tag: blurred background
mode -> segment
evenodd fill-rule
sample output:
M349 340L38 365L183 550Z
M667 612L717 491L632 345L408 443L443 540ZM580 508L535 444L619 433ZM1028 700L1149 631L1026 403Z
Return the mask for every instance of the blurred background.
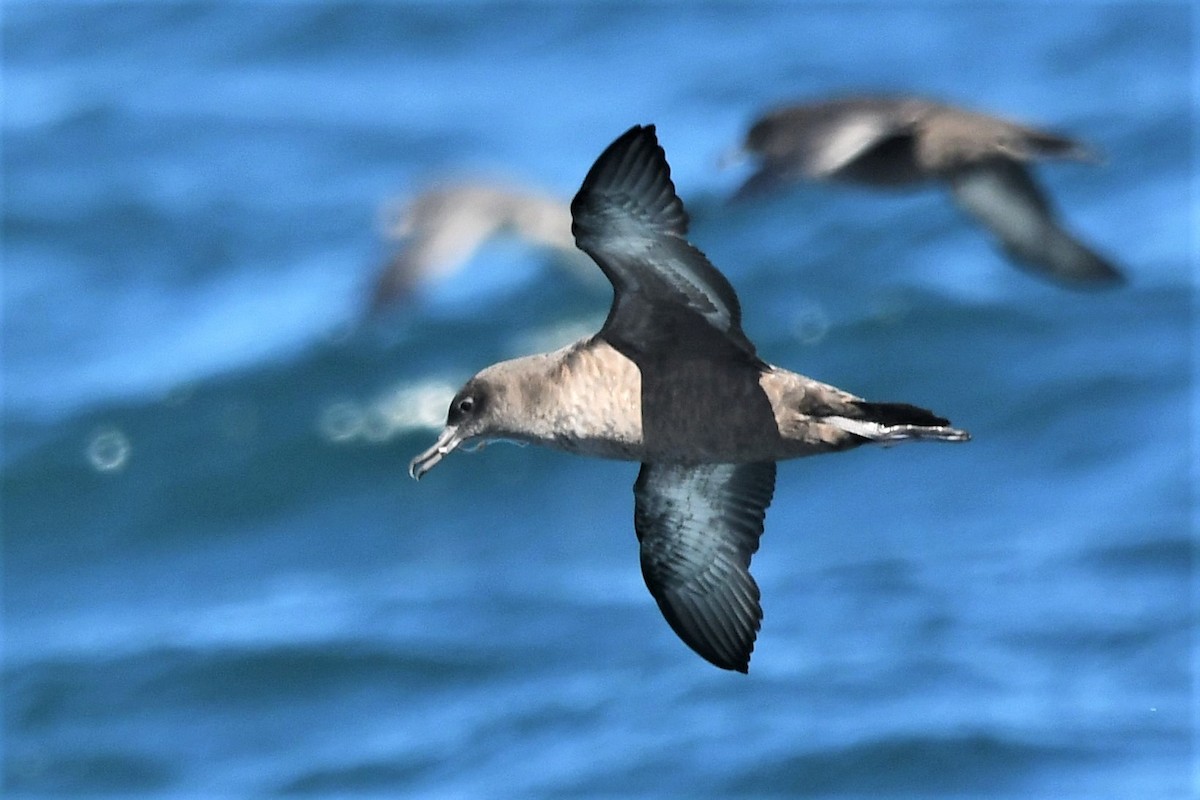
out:
M1194 793L1192 654L1195 505L1195 10L1189 3L198 4L6 2L3 9L3 788L6 796L343 794L1018 797L1179 797ZM408 460L431 443L456 385L492 361L555 346L597 328L611 301L607 286L556 268L556 256L510 239L486 244L455 274L424 284L406 301L369 313L371 291L394 248L380 233L382 211L444 175L503 177L569 199L600 150L634 123L656 123L698 244L740 291L747 332L767 359L867 397L925 405L974 433L970 445L873 448L783 464L754 571L764 596L765 621L748 678L711 668L675 639L642 584L632 523L633 465L500 445L450 459L418 485L404 474ZM730 207L726 200L749 170L717 165L758 113L784 102L863 90L915 92L1075 134L1105 153L1103 164L1049 164L1037 173L1071 230L1126 270L1128 286L1090 293L1063 289L1018 270L937 190L895 195L808 185Z

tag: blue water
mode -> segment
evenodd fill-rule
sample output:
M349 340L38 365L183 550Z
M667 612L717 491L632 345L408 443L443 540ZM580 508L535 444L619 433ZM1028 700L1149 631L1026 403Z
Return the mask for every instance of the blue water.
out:
M22 797L311 795L1166 798L1196 796L1192 666L1196 513L1196 12L1178 3L291 4L8 3L3 6L3 794ZM783 464L755 569L767 613L748 677L720 671L699 660L672 635L641 582L630 506L636 466L501 445L451 457L418 486L404 475L408 459L431 442L455 385L494 360L552 346L599 325L610 298L519 245L495 245L405 309L366 319L367 291L388 250L377 234L378 207L444 172L497 171L570 196L599 151L632 123L655 122L694 222L692 237L740 290L747 332L768 359L871 398L926 405L974 433L970 445L868 449ZM857 89L914 91L1042 123L1083 137L1106 153L1102 165L1049 165L1038 173L1071 229L1126 269L1130 284L1113 292L1070 292L1017 270L935 190L896 196L809 186L729 209L723 201L747 171L715 166L756 113L781 101Z

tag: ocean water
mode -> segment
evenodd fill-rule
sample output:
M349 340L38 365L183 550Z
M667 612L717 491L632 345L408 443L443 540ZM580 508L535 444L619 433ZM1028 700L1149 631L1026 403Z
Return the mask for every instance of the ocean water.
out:
M3 312L3 770L4 796L686 796L1174 798L1198 795L1194 687L1197 442L1197 12L1187 3L164 3L4 3L2 20ZM367 293L388 252L378 233L379 208L441 174L504 174L570 197L599 151L632 123L655 123L693 221L692 237L739 289L747 332L767 359L872 398L925 405L973 432L972 443L861 450L782 464L755 570L766 614L748 677L719 671L694 656L669 630L641 582L631 512L635 465L500 445L452 456L418 485L405 475L408 459L431 443L455 386L481 367L595 330L610 295L514 242L495 244L403 308L367 316ZM810 185L730 208L725 201L747 170L716 165L759 111L791 99L868 89L917 92L1044 124L1083 137L1105 153L1100 165L1050 164L1037 172L1070 228L1126 269L1129 285L1106 292L1071 292L1017 270L935 190L893 196Z

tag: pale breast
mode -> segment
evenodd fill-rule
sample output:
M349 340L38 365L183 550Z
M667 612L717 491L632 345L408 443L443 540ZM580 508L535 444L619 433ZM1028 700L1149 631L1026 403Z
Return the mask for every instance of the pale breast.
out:
M639 460L642 456L641 374L635 363L601 340L591 340L574 345L562 351L555 376L554 409L546 416L553 421L547 444L571 452L600 457Z

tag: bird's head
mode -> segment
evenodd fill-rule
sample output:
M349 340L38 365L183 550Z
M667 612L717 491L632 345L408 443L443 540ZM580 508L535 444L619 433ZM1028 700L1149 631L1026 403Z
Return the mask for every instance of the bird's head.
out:
M503 406L499 401L501 393L478 374L465 384L454 397L449 406L445 427L431 448L416 456L409 464L410 476L418 480L450 453L466 442L488 438L496 432L498 412Z

